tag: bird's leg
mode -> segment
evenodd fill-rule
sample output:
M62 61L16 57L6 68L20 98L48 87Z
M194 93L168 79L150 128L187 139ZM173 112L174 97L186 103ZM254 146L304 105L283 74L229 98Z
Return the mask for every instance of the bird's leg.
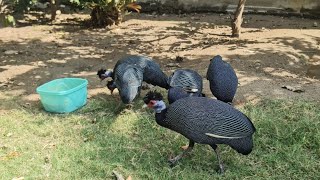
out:
M189 145L182 153L177 156L173 158L169 159L170 166L173 167L177 162L178 161L184 156L187 154L193 149L195 142L191 140L189 140Z
M131 110L133 108L133 104L129 103L131 104L126 104L126 109Z
M184 150L186 150L189 146L190 145L186 145L179 147Z
M138 89L138 93L137 97L141 97L141 85Z
M122 107L123 103L121 102L119 103L118 104L115 108L115 111L117 114L121 112L122 111Z
M125 108L121 110L123 111L120 112L121 114L126 113L131 112L131 111L133 108L133 104L125 104Z
M211 145L211 146L214 150L216 154L217 160L218 158L219 168L219 172L220 174L224 174L224 168L223 163L219 154L219 152L217 146L218 145Z

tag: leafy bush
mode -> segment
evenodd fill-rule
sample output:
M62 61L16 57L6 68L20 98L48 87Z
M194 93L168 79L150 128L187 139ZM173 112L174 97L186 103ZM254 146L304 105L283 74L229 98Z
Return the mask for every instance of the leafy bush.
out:
M74 9L87 7L87 8L91 9L90 17L91 16L90 22L90 26L97 27L104 27L110 25L117 25L123 20L123 16L130 10L133 11L140 12L141 6L135 4L135 0L60 0L52 5L50 5L51 0L0 0L0 26L15 26L15 21L12 15L14 13L23 13L31 9L38 11L44 11L44 13L51 11L51 20L55 20L56 11L60 3L68 6Z
M10 2L5 2L4 0L0 0L0 27L15 26L15 21L14 17L9 14L10 12L10 6L11 6Z
M87 3L87 5L91 10L91 15L90 13L91 19L91 25L95 27L104 27L110 25L117 25L123 20L123 16L126 14L127 10L131 10L135 11L140 12L141 6L135 4L135 0L94 0L91 2Z

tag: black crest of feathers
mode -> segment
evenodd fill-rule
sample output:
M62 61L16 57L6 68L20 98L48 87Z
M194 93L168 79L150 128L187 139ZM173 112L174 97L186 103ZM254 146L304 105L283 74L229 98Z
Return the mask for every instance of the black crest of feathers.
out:
M162 94L156 91L149 91L145 96L143 99L144 103L147 104L151 101L149 100L163 100L163 96L161 95Z
M102 69L98 70L97 74L99 77L100 78L101 78L103 73L104 75L106 71L106 69Z
M107 82L107 86L108 88L113 86L114 82L114 80L111 80Z

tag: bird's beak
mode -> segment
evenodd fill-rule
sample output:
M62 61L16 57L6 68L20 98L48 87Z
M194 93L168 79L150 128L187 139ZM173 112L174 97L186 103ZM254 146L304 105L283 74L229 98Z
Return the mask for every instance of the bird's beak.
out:
M143 108L147 108L148 106L149 105L145 104L141 107Z

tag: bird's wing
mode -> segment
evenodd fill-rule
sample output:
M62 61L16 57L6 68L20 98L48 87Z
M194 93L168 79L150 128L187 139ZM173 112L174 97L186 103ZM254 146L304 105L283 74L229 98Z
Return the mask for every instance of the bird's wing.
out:
M202 79L200 75L198 77L196 73L190 71L184 70L176 70L169 78L169 85L172 87L176 87L192 89L196 89L202 91Z
M143 80L143 76L142 69L137 67L131 67L133 68L129 68L123 75L124 79L124 81L128 83L129 86L141 86L141 84Z
M168 78L161 69L160 65L153 61L147 61L147 65L144 70L144 80L148 83L162 87L164 87L168 86L167 83Z
M215 123L213 128L210 128L210 131L205 133L207 135L211 137L229 139L234 139L243 138L251 135L254 133L255 129L252 123L249 118L240 112L234 113L236 112L224 112L223 114L219 114L215 117L216 119Z

